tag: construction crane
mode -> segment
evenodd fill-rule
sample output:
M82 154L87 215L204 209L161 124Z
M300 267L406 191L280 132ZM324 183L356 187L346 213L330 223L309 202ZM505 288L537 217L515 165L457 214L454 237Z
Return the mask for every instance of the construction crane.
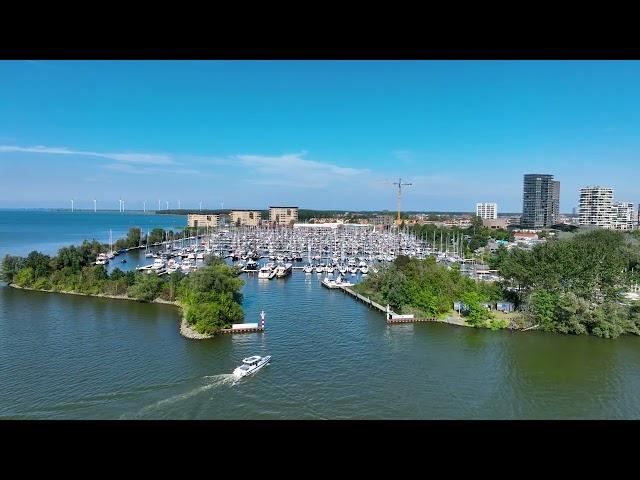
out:
M402 186L410 186L413 184L411 183L402 183L402 179L400 177L398 181L399 182L393 182L393 185L397 186L397 215L396 224L399 226L401 222L400 216L401 204Z

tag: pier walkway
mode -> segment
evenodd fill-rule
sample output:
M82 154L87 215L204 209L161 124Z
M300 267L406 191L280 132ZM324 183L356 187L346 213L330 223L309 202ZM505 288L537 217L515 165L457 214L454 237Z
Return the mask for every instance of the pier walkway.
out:
M440 320L434 317L414 317L414 315L401 315L389 310L387 312L387 308L360 294L354 291L350 287L345 286L338 287L348 294L371 307L380 311L386 315L386 320L388 324L404 323L427 322L436 322Z
M247 333L261 332L264 331L264 327L260 326L256 326L258 327L238 328L221 329L220 332L224 334L228 334Z

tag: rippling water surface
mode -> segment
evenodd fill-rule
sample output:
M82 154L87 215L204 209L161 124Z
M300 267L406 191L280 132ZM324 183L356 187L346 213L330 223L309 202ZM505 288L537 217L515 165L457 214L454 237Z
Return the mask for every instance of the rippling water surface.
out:
M263 308L268 315L265 333L220 336L206 341L187 340L179 335L179 310L170 306L0 288L0 418L109 419L163 418L180 419L404 419L567 418L640 418L640 338L630 337L608 340L527 332L495 332L438 324L410 324L387 326L382 315L340 292L323 289L317 276L297 272L285 279L262 280L245 276L244 303L246 321L254 322ZM230 374L244 356L272 354L272 364L233 386ZM145 258L132 251L127 264L131 269Z

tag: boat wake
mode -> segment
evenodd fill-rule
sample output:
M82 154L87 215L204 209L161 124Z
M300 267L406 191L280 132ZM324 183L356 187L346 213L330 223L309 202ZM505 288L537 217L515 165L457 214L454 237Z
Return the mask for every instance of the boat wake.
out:
M202 377L204 384L183 393L158 401L143 408L132 417L134 418L143 417L148 414L155 412L160 411L169 406L183 401L196 396L204 392L226 385L232 386L234 381L234 376L231 374L220 374L218 375ZM123 419L128 418L125 414L120 418Z

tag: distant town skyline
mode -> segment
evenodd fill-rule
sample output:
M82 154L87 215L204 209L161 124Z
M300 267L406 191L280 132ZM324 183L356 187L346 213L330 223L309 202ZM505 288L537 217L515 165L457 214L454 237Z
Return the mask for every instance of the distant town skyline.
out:
M276 203L325 210L395 210L394 182L400 178L413 184L403 190L402 211L473 211L477 202L496 202L501 212L522 212L522 175L532 172L550 173L561 183L560 213L569 213L579 205L580 188L597 183L614 187L618 200L640 203L637 172L640 118L640 61L127 61L0 61L0 208L69 208L89 210L110 208L115 211L123 198L127 210L155 210L160 199L161 207L197 209L236 208L265 208Z

